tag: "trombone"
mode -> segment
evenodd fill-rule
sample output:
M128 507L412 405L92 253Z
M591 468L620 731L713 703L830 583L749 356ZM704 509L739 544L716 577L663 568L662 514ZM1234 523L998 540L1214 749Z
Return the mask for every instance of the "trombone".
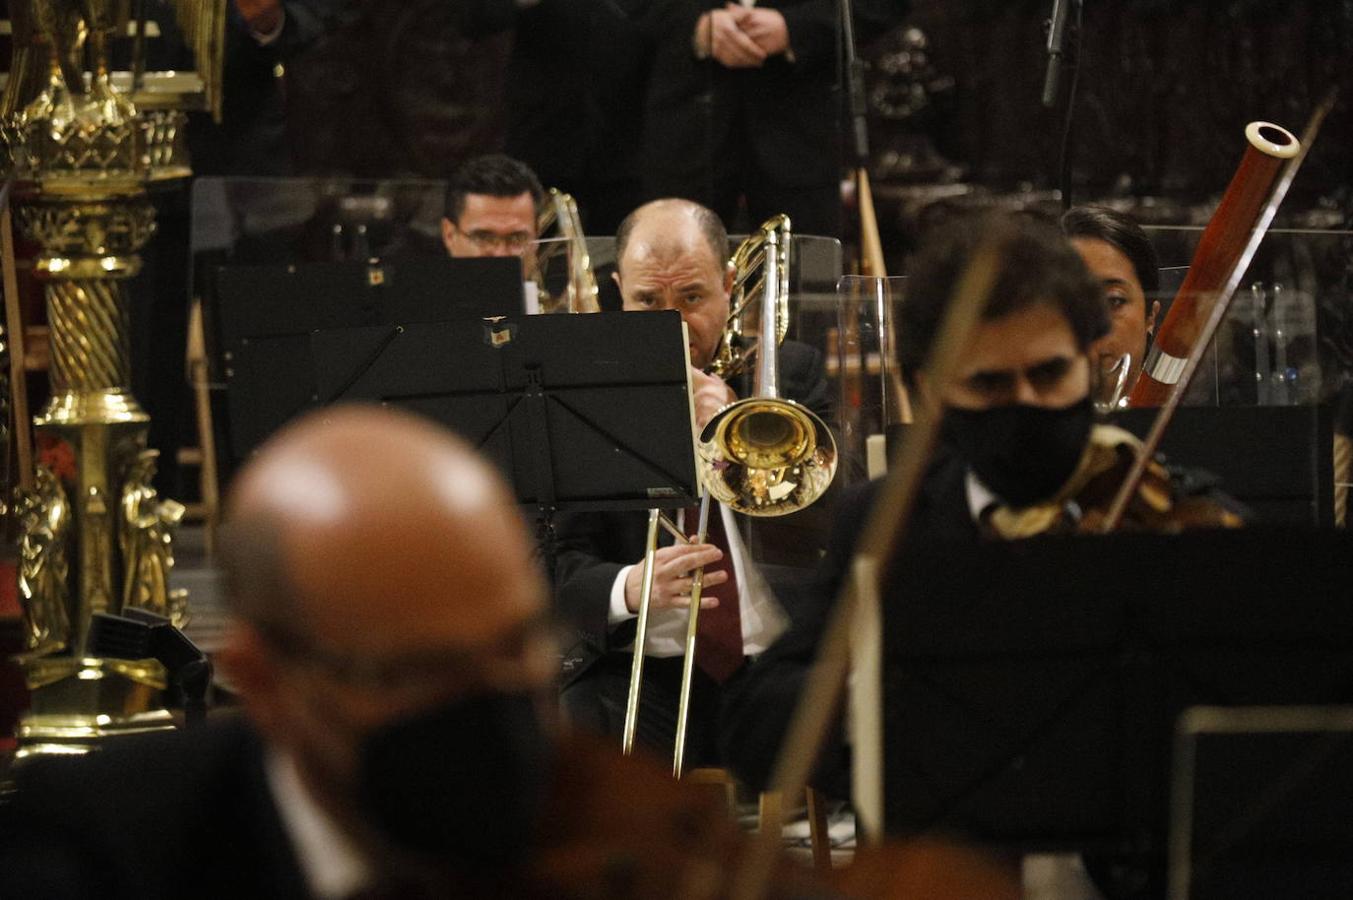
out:
M539 239L559 238L541 246L538 256L532 263L533 279L538 287L542 312L599 312L598 288L576 202L572 195L551 187L537 214L537 234ZM545 271L547 262L561 251L567 254L568 273L565 287L559 296L552 294L546 286Z
M828 489L837 468L837 452L834 438L822 419L802 405L779 396L778 347L788 328L788 285L792 234L789 217L782 215L771 218L741 244L731 259L736 272L729 313L710 372L726 380L755 365L753 396L726 405L702 428L697 447L697 465L703 489L696 537L690 539L656 509L650 514L622 748L631 753L637 724L649 610L651 602L658 527L665 527L680 541L702 543L706 540L712 497L737 512L758 517L784 516L810 506ZM694 572L687 625L674 754L673 774L679 778L683 771L703 572ZM755 300L761 303L756 342L749 343L743 324Z

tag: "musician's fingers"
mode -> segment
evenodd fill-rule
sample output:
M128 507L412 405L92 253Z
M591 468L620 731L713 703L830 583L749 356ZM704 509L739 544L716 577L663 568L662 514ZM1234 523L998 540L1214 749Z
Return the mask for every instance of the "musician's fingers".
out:
M666 608L689 609L691 598L689 592L672 598L663 605ZM700 609L705 610L716 608L719 604L717 598L702 593L700 603Z
M727 36L732 44L736 47L736 51L739 57L744 60L746 65L760 65L765 59L767 55L765 50L757 44L754 40L741 30L737 29L731 32Z
M703 584L707 587L714 587L726 583L728 580L729 574L726 570L719 569L715 570L705 570Z
M708 544L694 544L671 548L676 551L663 565L663 574L669 577L676 575L689 575L693 570L716 563L724 556L718 547Z

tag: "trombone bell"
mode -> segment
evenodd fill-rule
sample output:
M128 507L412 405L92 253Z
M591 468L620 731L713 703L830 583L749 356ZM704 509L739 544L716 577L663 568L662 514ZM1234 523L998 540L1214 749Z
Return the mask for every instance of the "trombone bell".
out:
M756 349L755 395L728 405L704 426L697 447L698 463L703 483L710 495L735 511L749 516L770 517L791 514L815 502L829 487L837 467L837 451L833 435L820 418L804 406L778 396L778 346L788 322L788 281L791 232L788 217L778 216L766 222L739 247L732 260L736 271L734 301L713 370L721 377L728 377L747 363L749 356L738 344L751 292L759 293L761 305L760 329ZM761 276L751 288L752 276L760 268Z
M817 415L794 401L778 398L753 397L728 405L704 427L698 447L702 475L706 489L716 499L740 513L752 516L773 517L795 512L815 502L829 488L837 467L837 451L833 435Z

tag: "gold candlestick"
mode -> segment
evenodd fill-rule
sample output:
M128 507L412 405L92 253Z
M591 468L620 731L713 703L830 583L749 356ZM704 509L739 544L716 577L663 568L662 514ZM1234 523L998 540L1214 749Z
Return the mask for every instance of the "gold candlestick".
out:
M19 585L27 635L26 650L20 657L32 696L31 708L20 724L18 758L41 754L85 752L106 737L172 727L171 715L164 707L165 671L157 661L102 658L90 646L91 618L95 614L141 607L182 622L187 602L168 591L173 534L184 512L180 503L159 498L151 485L157 452L146 447L148 417L131 394L127 281L140 271L139 252L155 232L154 210L146 191L148 182L188 172L178 137L183 113L161 94L141 111L108 68L108 44L129 31L131 0L28 0L11 3L16 57L11 78L28 78L30 85L7 84L4 99L9 114L1 130L16 176L16 222L25 236L40 246L34 272L44 285L51 344L51 398L35 420L38 454L33 491L20 493L15 506L21 524ZM220 39L225 0L179 0L179 13ZM33 64L33 54L45 54L45 70Z

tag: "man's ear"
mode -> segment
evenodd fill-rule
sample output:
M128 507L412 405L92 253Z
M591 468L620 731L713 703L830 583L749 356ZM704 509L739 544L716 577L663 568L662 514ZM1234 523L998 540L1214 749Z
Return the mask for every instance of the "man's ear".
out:
M237 693L243 708L261 732L269 736L282 727L285 717L279 705L286 690L281 677L282 673L272 647L251 624L235 621L228 626L221 646L215 654L215 658L233 691Z
M443 217L441 221L441 235L445 249L449 255L454 255L452 247L453 238L458 234L458 227L447 217Z
M736 268L731 259L726 265L724 278L723 289L725 295L730 295L733 287L736 276Z
M914 410L920 405L936 408L937 397L935 396L933 386L925 371L919 370L912 374L910 381L909 388L915 399L912 405Z

